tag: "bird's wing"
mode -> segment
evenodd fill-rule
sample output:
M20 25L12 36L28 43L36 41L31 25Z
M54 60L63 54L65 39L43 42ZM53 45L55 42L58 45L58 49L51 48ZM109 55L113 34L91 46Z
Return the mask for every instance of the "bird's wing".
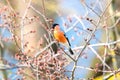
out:
M64 35L68 42L69 46L71 46L70 42L69 41L69 40L65 34Z
M68 42L69 46L71 46L70 42L63 29L61 27L60 29L63 33Z

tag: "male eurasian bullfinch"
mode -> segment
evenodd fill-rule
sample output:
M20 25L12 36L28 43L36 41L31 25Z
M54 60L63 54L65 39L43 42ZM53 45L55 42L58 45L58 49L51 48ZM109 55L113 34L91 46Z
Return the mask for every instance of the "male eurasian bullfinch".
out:
M65 46L69 51L72 55L74 54L71 48L71 47L70 43L68 39L65 35L63 31L60 30L60 28L59 24L53 24L53 26L52 26L54 33L53 31L54 37L59 43L63 44L63 46Z

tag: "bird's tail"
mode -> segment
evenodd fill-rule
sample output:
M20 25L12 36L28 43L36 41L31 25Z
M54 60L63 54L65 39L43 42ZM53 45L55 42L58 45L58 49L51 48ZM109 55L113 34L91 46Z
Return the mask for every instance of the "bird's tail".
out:
M69 48L69 52L73 55L74 53L71 48Z

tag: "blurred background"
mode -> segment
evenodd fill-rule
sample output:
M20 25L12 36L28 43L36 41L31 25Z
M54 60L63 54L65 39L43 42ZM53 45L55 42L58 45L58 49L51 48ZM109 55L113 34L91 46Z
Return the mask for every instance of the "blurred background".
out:
M119 60L120 55L119 51L120 47L120 38L119 40L120 32L120 28L119 23L120 17L119 19L120 14L119 10L120 6L120 1L118 0L61 0L0 0L0 76L0 80L82 80L109 80L120 79L119 72L120 62L119 64L120 58ZM51 28L53 23L57 23L60 24L61 28L65 33L70 41L71 47L75 54L70 56L68 50L64 49L61 49L57 42L56 43L53 36L53 32Z

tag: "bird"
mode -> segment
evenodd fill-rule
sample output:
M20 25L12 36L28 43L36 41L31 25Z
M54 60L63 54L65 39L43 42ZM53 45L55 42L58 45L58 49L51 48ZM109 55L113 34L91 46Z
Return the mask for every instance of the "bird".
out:
M60 28L59 24L55 23L52 25L53 33L53 35L56 40L68 49L72 56L74 53L71 48L71 44L70 44L69 40L65 34Z

